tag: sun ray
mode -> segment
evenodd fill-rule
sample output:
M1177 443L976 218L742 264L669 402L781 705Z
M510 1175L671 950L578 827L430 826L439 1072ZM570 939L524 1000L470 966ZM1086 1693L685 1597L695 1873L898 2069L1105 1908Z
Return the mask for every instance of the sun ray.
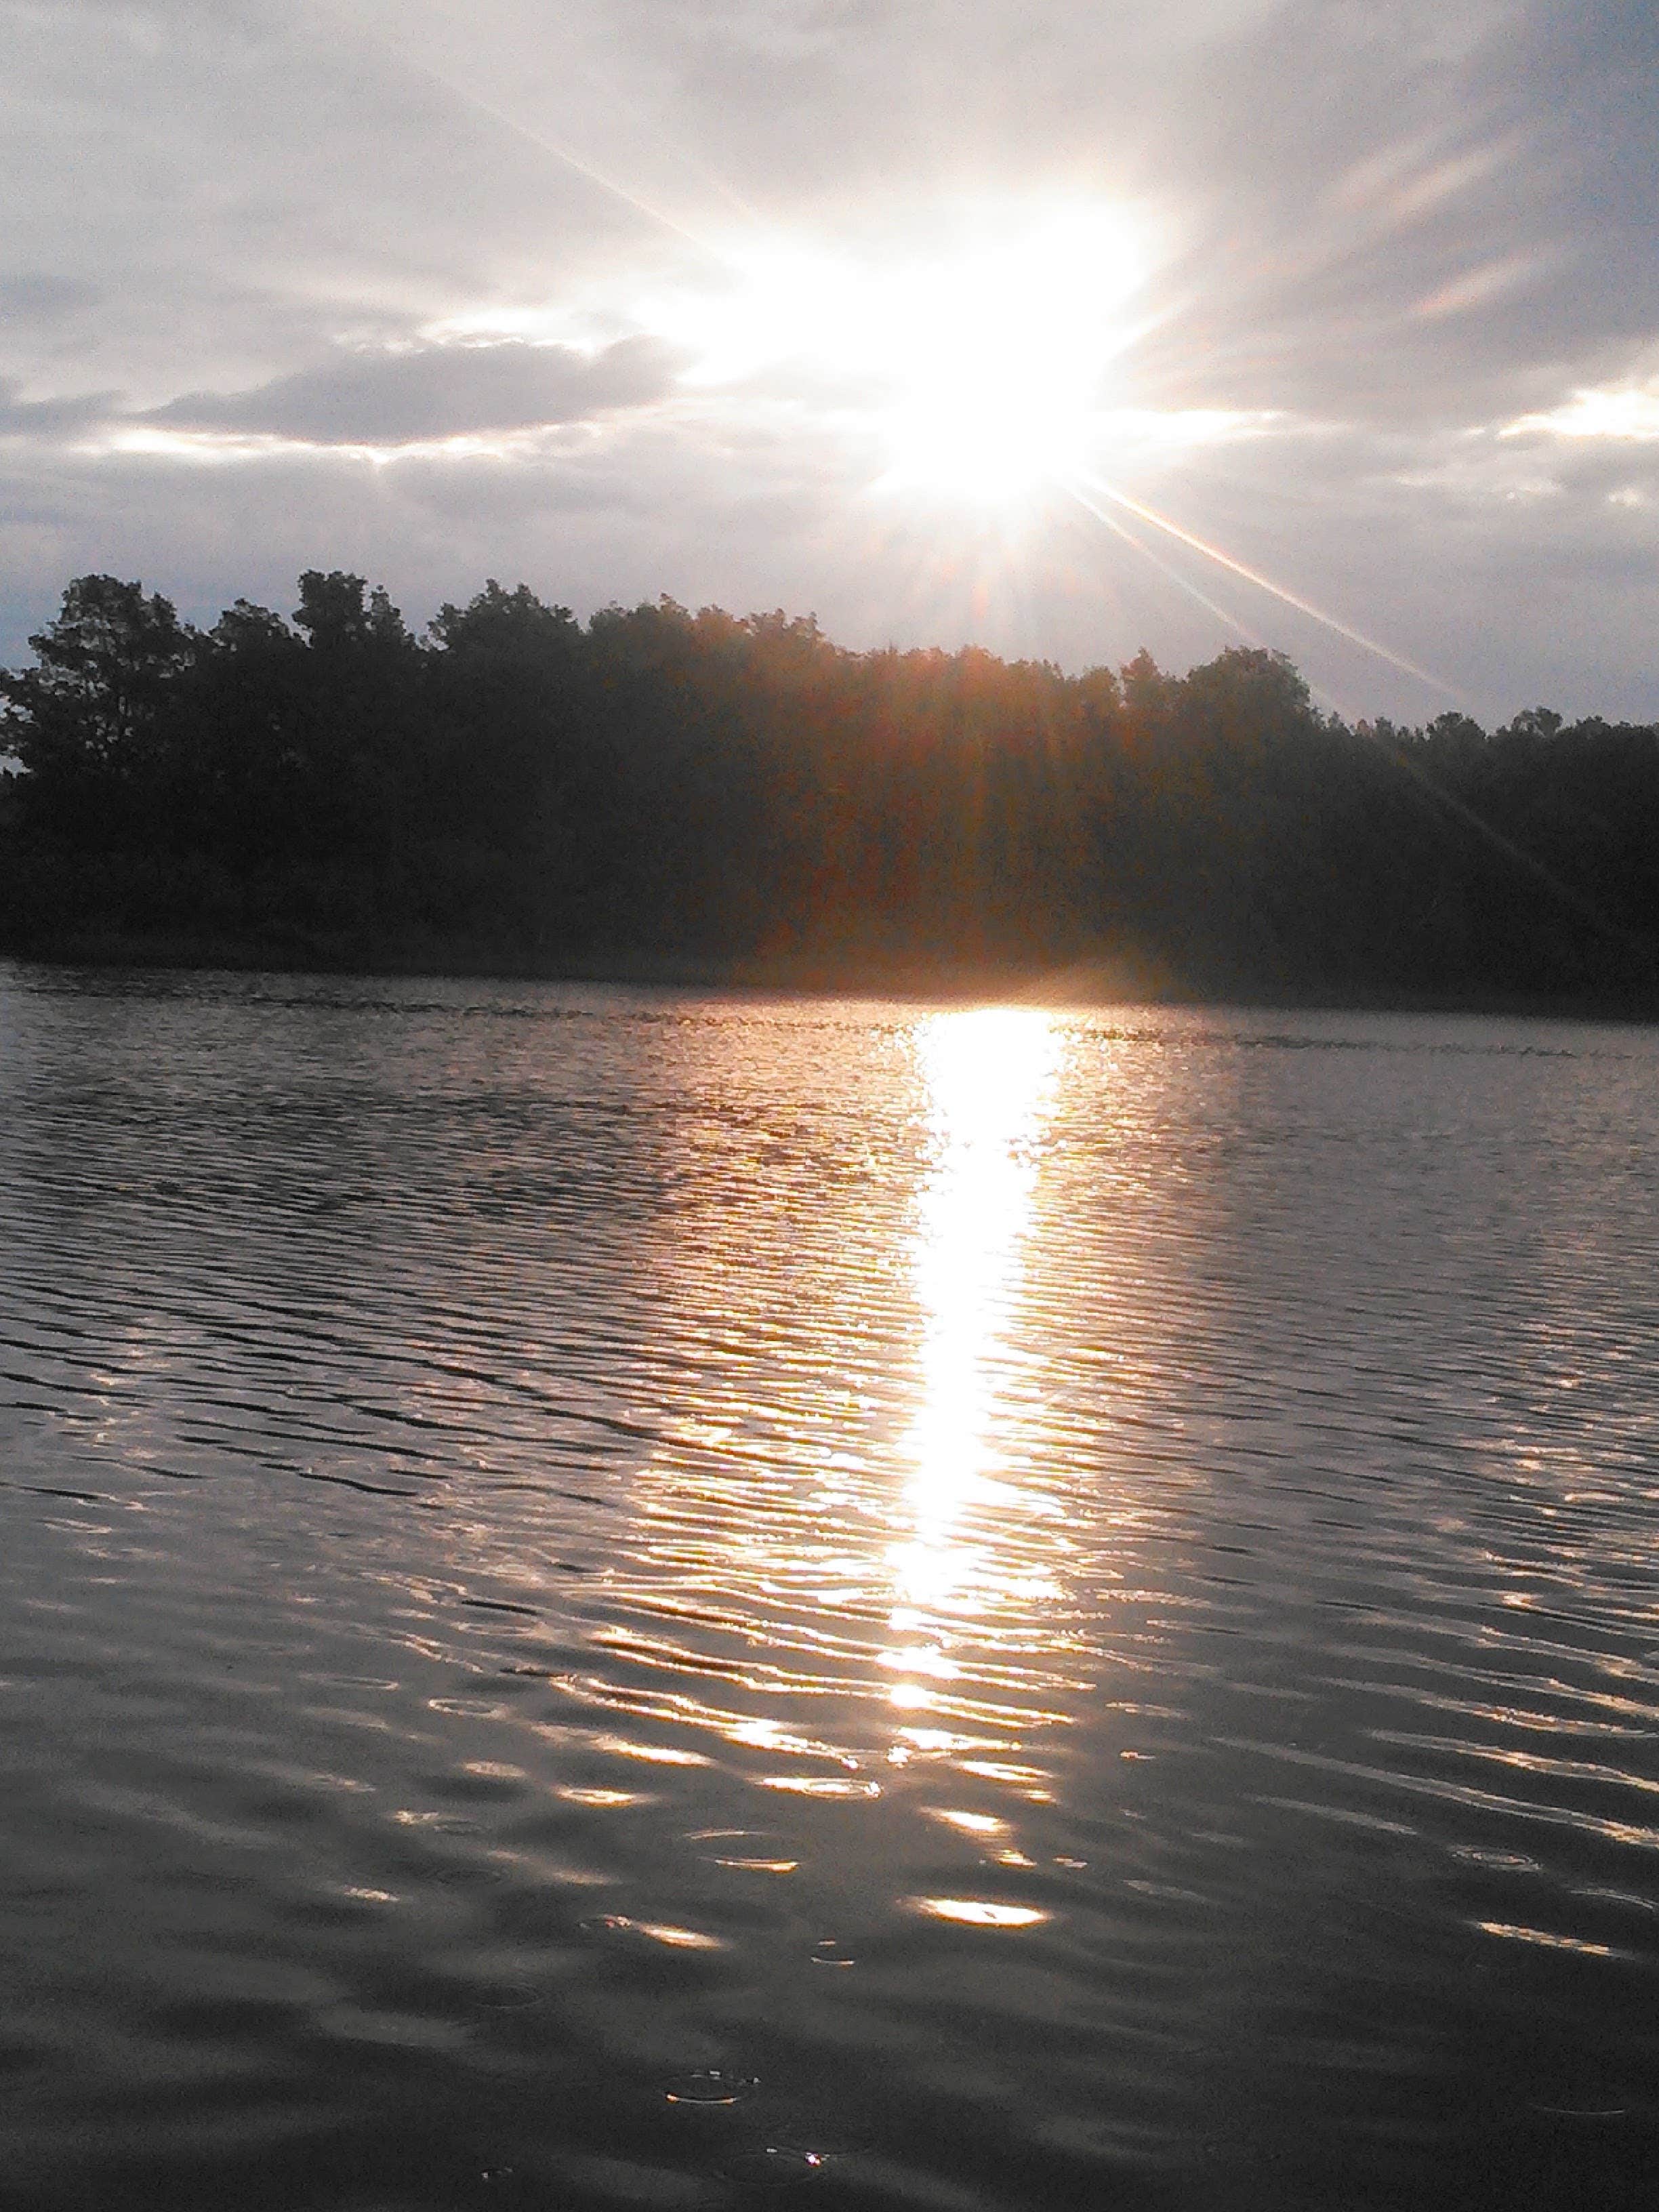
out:
M1322 624L1335 634L1384 660L1397 670L1423 682L1443 696L1464 704L1463 694L1443 679L1318 607L1117 488L1097 478L1084 478L1091 489L1235 574Z
M1102 526L1128 545L1171 583L1252 646L1260 646L1262 641L1259 635L1200 588L1086 495L1074 483L1067 482L1063 488Z
M362 31L362 34L371 38L403 68L435 85L454 99L489 118L644 216L717 262L726 258L720 247L553 137L505 110L475 90L410 52L408 49L383 33ZM739 206L744 205L735 193L722 185L721 190Z
M1524 870L1582 917L1616 940L1636 945L1638 937L1554 872L1542 860L1438 782L1401 750L1378 738L1376 741L1395 764L1441 807L1504 856ZM1173 536L1382 657L1454 698L1460 696L1413 665L1350 629L1121 493L1101 484L1100 489L1127 508L1165 529ZM1209 600L1088 498L1076 484L1065 487L1107 528L1124 539L1219 617L1248 638L1249 633L1216 604Z

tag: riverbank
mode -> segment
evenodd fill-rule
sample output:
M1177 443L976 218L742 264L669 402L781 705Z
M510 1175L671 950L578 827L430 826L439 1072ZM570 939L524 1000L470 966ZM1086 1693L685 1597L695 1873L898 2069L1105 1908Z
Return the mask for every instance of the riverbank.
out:
M623 948L530 950L480 938L441 938L426 933L358 930L258 936L90 928L0 943L0 957L49 967L411 977L573 983L973 1003L1015 1001L1065 1006L1223 1006L1284 1010L1446 1014L1659 1024L1659 988L1525 993L1468 984L1431 991L1290 981L1211 969L1182 977L1165 963L1138 955L1103 956L1064 963L973 960L867 946L727 957Z

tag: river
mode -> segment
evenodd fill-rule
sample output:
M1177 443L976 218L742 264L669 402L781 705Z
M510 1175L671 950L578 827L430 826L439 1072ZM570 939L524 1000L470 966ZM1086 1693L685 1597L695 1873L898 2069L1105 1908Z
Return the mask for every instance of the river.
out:
M949 1007L550 985L76 971L0 964L0 2198L33 2212L446 2212L476 2205L721 2209L779 2198L828 2212L1646 2206L1659 2147L1659 1031L1498 1018L1149 1008Z

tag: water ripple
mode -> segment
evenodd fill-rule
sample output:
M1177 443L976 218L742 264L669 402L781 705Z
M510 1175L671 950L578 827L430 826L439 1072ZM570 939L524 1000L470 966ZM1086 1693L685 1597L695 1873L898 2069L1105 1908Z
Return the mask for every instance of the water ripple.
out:
M1649 1031L1443 1018L924 1008L528 986L77 975L0 969L0 1722L9 1771L1 2054L17 2201L34 2212L131 2201L446 2211L476 2200L723 2205L787 2183L835 2205L1490 2206L1546 2200L1642 2202L1658 2148L1659 1420L1650 1224L1659 1217L1659 1039Z

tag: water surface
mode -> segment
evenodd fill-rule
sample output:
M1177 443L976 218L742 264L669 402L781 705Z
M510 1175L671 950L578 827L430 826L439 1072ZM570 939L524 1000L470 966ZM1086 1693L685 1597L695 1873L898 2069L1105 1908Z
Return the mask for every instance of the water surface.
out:
M0 967L0 2195L21 2206L432 2212L475 2205L890 2208L1644 2206L1659 2149L1659 1033L1486 1019L1150 1010L945 1009L530 986L81 973Z

